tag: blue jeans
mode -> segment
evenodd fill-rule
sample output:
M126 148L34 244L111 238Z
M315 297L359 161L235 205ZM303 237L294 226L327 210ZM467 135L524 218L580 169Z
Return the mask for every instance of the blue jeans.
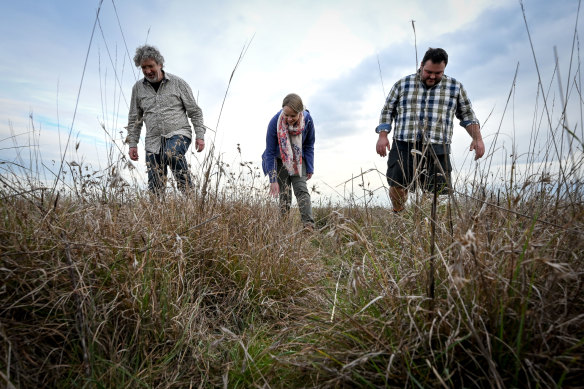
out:
M167 172L169 166L176 180L178 189L184 192L187 188L191 189L194 187L193 182L187 162L185 157L187 150L191 143L191 139L182 135L177 135L170 138L161 137L161 148L159 153L152 153L146 152L146 162L148 177L148 187L150 191L158 194L163 193L166 186Z

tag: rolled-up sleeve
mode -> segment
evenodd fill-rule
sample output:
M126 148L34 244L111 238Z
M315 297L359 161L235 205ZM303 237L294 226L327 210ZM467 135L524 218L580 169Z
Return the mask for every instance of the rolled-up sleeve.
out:
M465 128L471 124L480 124L475 114L470 100L465 89L461 83L460 88L460 92L458 96L456 113L456 117L460 120L460 125Z
M390 132L392 128L392 122L396 116L396 106L399 96L399 85L397 82L392 88L389 93L386 99L385 103L383 107L380 115L379 124L375 130L376 133L385 132Z

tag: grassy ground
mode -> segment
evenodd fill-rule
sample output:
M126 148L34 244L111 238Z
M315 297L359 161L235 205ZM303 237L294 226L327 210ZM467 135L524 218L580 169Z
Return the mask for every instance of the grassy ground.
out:
M433 218L431 197L414 195L405 211L397 216L384 207L372 207L363 176L358 197L353 192L345 202L315 207L316 231L302 232L296 209L288 219L281 219L276 204L267 198L266 184L257 167L242 160L237 172L223 162L213 143L196 170L197 190L185 195L170 192L161 200L138 189L136 173L123 156L125 150L112 138L106 168L95 171L62 158L60 166L42 161L38 145L29 145L28 163L20 152L15 160L0 163L0 388L56 388L315 387L433 387L534 388L583 387L584 377L584 155L580 121L567 128L567 107L577 107L572 117L581 117L581 82L568 76L573 103L566 102L559 118L546 111L554 103L542 92L549 127L534 128L528 151L517 154L514 141L510 151L498 144L500 128L490 140L485 161L466 177L458 177L451 196L441 201ZM492 163L499 152L505 155L496 167Z
M579 73L567 75L565 102L538 83L531 138L518 140L530 148L517 154L514 136L510 149L497 143L504 118L489 143L482 169L456 183L458 189L448 201L442 201L433 219L430 198L416 197L402 214L354 201L314 208L318 228L312 233L303 232L296 214L281 221L276 205L266 198L265 179L257 174L258 168L242 160L240 172L231 172L211 146L197 172L197 190L187 196L170 193L161 201L137 189L135 172L127 172L123 146L112 137L106 168L95 171L65 160L66 147L60 165L41 160L39 145L30 144L16 159L0 163L0 388L58 388L325 387L425 387L543 388L584 387L584 144L582 138L582 86ZM498 166L491 166L495 154L505 154ZM34 124L29 139L38 139ZM136 181L130 186L123 179L129 176ZM106 135L117 133L103 125ZM579 52L571 53L579 66Z
M16 185L3 179L0 213L0 381L4 387L375 387L574 387L584 383L584 294L582 288L584 265L584 204L580 201L568 201L546 194L543 184L517 201L514 196L482 196L491 206L459 195L437 207L434 257L432 251L431 198L412 203L404 214L394 215L386 209L353 205L316 207L317 230L313 233L302 232L296 216L282 222L273 203L243 187L186 196L170 194L162 201L125 189L114 190L104 184L100 190L70 191L57 197L45 189L15 196Z

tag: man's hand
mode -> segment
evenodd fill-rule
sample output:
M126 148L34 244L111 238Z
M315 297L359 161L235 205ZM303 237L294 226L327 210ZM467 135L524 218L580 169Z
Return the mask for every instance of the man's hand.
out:
M139 158L138 153L137 147L130 147L129 150L129 155L130 159L134 161L138 161Z
M204 147L205 147L205 143L203 139L196 139L195 142L195 148L197 152L199 152L203 151Z
M466 130L473 139L470 146L469 151L475 151L475 160L477 160L483 156L485 152L485 148L480 129L479 124L474 123L467 126Z
M276 182L270 184L270 194L272 197L276 197L279 196L279 184Z
M475 151L475 158L473 159L477 160L483 156L485 152L485 148L484 143L482 139L476 140L473 139L470 146L470 151Z
M383 157L385 157L390 149L390 145L388 137L388 132L384 131L383 131L379 133L379 137L376 146L377 155L378 154Z
M307 180L310 180L313 174L314 173L307 173Z

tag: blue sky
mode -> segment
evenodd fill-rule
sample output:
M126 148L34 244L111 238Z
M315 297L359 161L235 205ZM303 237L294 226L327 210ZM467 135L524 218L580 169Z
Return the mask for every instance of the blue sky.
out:
M268 121L279 110L283 96L292 91L302 96L316 123L315 183L324 193L358 173L373 168L385 171L385 160L375 154L376 127L385 95L398 78L416 71L416 41L419 60L428 47L444 47L451 57L445 73L462 81L471 97L488 149L500 128L493 163L503 165L514 143L523 152L542 115L538 78L520 2L511 0L390 1L216 1L103 1L91 45L90 41L99 1L56 0L52 2L23 0L4 3L0 16L1 50L6 54L0 65L4 80L0 93L0 158L5 168L17 160L15 145L30 145L33 127L43 161L59 160L72 124L77 102L71 145L65 159L91 164L94 170L106 167L112 137L120 147L125 130L131 88L140 73L130 61L136 47L146 41L157 46L166 58L165 69L189 82L203 110L206 125L218 132L207 133L208 144L213 138L226 163L240 162L236 144L241 144L242 158L259 166ZM559 71L566 92L566 83L581 78L579 71L580 51L572 52L574 33L581 39L582 14L577 22L578 0L523 0L523 4L543 85L557 114L559 110L559 86L554 71L554 45L558 53ZM456 170L488 169L486 162L474 163L467 150L471 140L462 128L455 128L452 156ZM234 77L218 128L217 121L227 82L241 50L252 41ZM581 134L581 112L576 89L572 86L569 125ZM140 183L145 179L142 142L136 177ZM504 111L518 64L518 74L509 107ZM544 127L536 139L545 147L547 131ZM371 187L378 187L383 180L371 175ZM202 156L191 156L195 172ZM412 29L411 20L415 20L416 36ZM28 152L20 155L25 162Z

